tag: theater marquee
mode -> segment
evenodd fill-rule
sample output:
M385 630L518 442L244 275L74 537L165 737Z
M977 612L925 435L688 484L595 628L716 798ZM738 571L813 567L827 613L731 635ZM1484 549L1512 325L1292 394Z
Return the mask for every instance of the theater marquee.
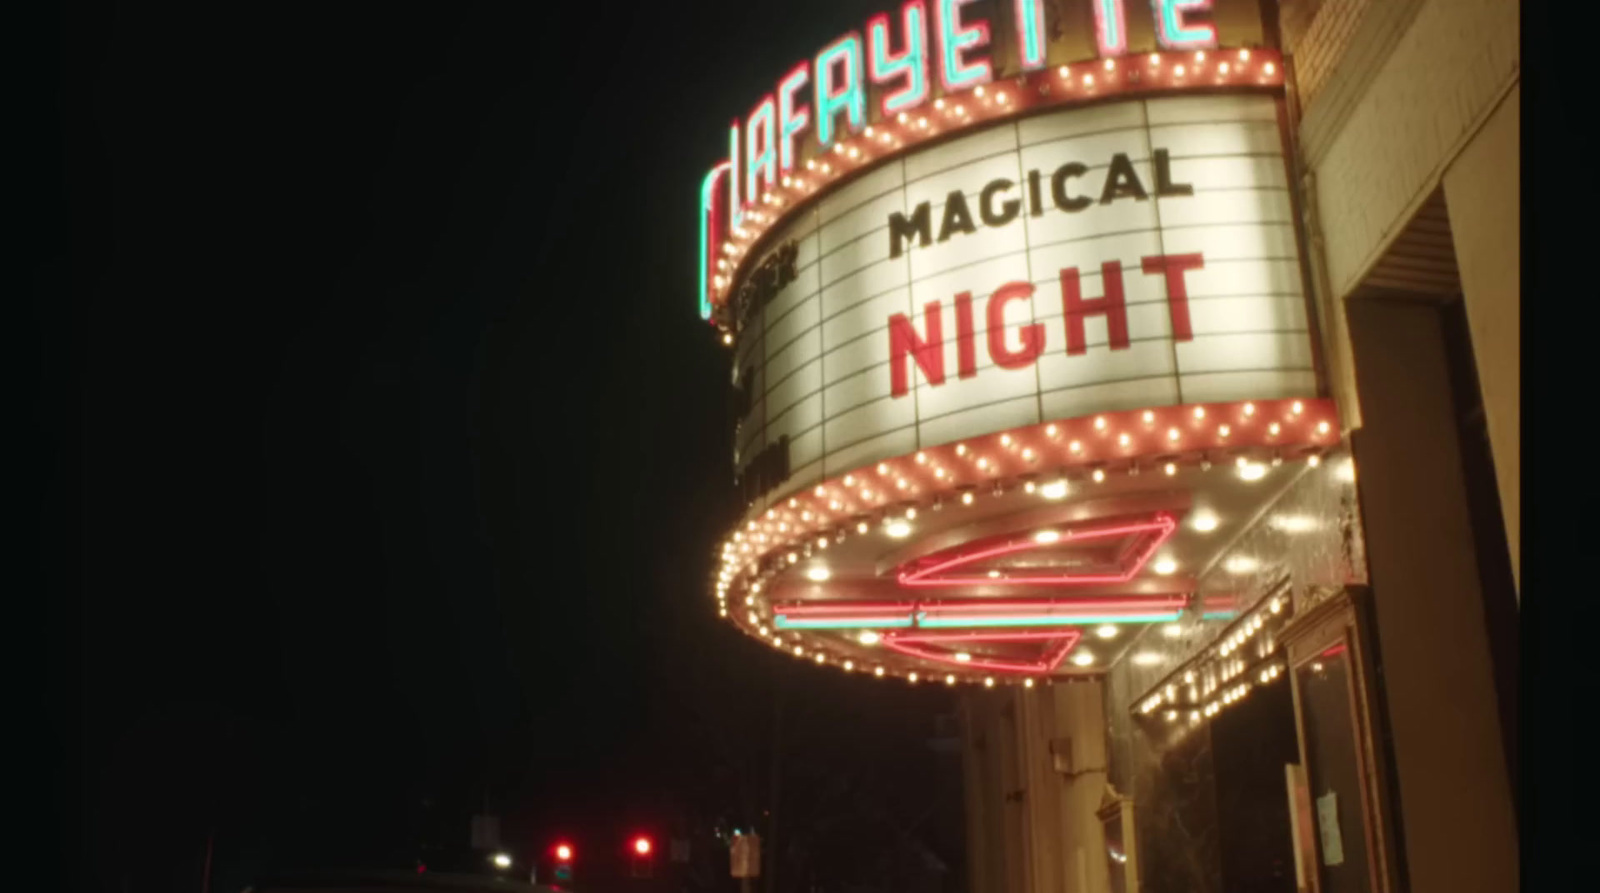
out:
M990 431L1135 407L1313 395L1315 378L1276 104L1271 96L1236 94L1150 98L1023 117L907 155L864 174L783 223L752 268L771 270L766 289L745 289L734 307L737 323L735 387L741 395L736 462L765 491L783 492L861 465Z

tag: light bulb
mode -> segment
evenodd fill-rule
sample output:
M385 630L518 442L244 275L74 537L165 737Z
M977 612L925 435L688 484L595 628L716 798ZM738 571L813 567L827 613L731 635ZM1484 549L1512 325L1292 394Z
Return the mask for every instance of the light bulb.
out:
M1159 560L1154 564L1153 569L1158 575L1169 575L1175 572L1177 568L1177 563L1173 560L1169 558L1164 558Z
M1169 638L1179 638L1182 634L1182 629L1180 625L1175 623L1164 625L1163 630L1164 635Z
M874 675L878 677L882 677L885 673L883 666L879 666L874 668Z
M995 681L993 677L986 677L985 682L985 686L991 688L995 685Z
M946 684L953 686L956 680L953 674L951 675L947 675L945 679Z
M1089 651L1079 651L1072 656L1072 663L1081 667L1091 665L1094 661L1094 657Z
M1208 512L1203 512L1195 516L1192 520L1191 525L1196 531L1203 532L1209 532L1216 529L1219 523L1218 519L1215 515Z
M1099 637L1103 639L1110 639L1115 638L1119 632L1118 626L1111 624L1106 624L1097 628L1096 632Z
M807 578L815 582L823 582L829 579L831 575L829 568L824 565L816 565L809 568L806 572Z
M971 654L964 652L957 652L954 656L958 662L967 662L971 660Z
M1054 500L1063 498L1067 495L1068 489L1067 482L1063 479L1058 479L1044 485L1041 490L1041 493L1045 498Z
M1031 677L1024 680L1024 687L1028 688L1032 688L1034 685L1034 681Z
M917 682L919 677L917 673L914 671L909 673L907 678L909 682L913 683Z
M885 533L891 537L896 538L903 538L910 535L913 526L904 520L895 520L887 524L885 528Z
M1035 534L1034 539L1038 544L1051 544L1059 541L1062 535L1057 531L1048 529L1039 531Z

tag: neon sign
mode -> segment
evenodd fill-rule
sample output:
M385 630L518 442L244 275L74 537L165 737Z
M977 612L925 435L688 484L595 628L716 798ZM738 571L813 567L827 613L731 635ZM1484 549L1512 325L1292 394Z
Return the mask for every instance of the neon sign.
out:
M867 87L882 88L878 111L885 117L902 115L929 102L934 76L945 94L981 87L997 78L996 63L991 57L992 25L969 8L973 0L907 0L901 5L898 50L889 14L877 14L867 21L864 41L861 32L848 31L820 50L814 59L796 64L756 103L745 119L731 123L728 158L714 167L706 182L714 184L723 165L730 167L725 199L728 231L739 231L749 210L798 167L798 141L812 129L819 149L828 149L839 140L841 124L851 134L868 128ZM1212 0L1149 0L1159 44L1168 49L1199 50L1217 46L1217 31L1210 18ZM1040 0L1012 0L1019 69L1027 73L1048 66L1047 6ZM1092 0L1098 52L1101 57L1119 57L1129 52L1125 10L1127 0ZM719 245L715 237L702 253L700 301L702 317L708 318ZM704 218L713 202L703 194L701 230L710 229Z

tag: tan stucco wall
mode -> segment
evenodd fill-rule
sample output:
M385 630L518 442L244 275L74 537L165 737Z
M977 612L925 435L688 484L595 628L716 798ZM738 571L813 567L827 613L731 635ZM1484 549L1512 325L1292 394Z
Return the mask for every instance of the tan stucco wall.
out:
M1520 88L1514 87L1488 121L1445 172L1443 182L1493 456L1514 577L1520 587Z

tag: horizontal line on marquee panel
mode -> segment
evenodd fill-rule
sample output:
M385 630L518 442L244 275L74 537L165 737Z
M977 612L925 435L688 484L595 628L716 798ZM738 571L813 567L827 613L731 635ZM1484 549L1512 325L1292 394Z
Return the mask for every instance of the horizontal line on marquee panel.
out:
M1133 230L1123 230L1083 237L1030 244L1030 249L1115 235L1185 229L1248 226L1293 225L1291 220L1268 219L1227 222L1213 222L1196 224L1156 225ZM1240 186L1208 190L1196 190L1195 196L1227 192L1281 193L1287 197L1290 193L1289 188L1276 186L1244 187ZM841 244L828 252L824 258L849 249L863 241L883 238L890 228L885 224ZM888 262L899 258L875 258L848 270L821 286L826 288L874 264ZM903 256L908 258L927 249L909 243ZM931 206L930 215L941 216L944 203ZM1027 214L1019 217L1026 227L1035 219ZM1051 209L1054 213L1045 216L1058 216L1065 213ZM982 231L991 231L994 227L982 226ZM807 264L803 269L808 269L814 264Z
M1089 388L1094 388L1139 381L1179 378L1204 375L1241 373L1310 371L1310 367L1278 367L1273 369L1226 369L1184 373L1174 372L1101 380L1063 387L1029 391L1004 399L1020 399L1024 397L1044 397ZM796 432L795 437L813 429L827 424L845 414L864 407L901 398L881 396L830 409L819 423ZM761 430L778 425L785 415L796 410L803 402L820 396L827 388L842 383L836 382L820 390L813 390L800 395L779 409L762 424ZM949 413L920 417L922 421L933 421L948 415L977 407L969 407ZM1308 330L1291 330L1278 334L1308 334ZM924 382L918 382L918 389L928 387ZM880 370L870 369L859 374L867 374Z
M811 332L826 326L828 322L856 309L860 305L909 286L897 286L872 295L814 325L798 331L795 335L770 350L763 359L763 363L770 363L771 359ZM1187 297L1190 304L1207 301L1261 298L1268 299L1301 299L1303 295L1297 292L1277 293L1229 294ZM833 345L822 345L818 351L821 356L849 347L866 338L880 337L888 330L889 324L886 317L883 325L874 327ZM1125 300L1125 307L1140 307L1165 304L1168 299L1161 297L1142 300ZM1236 260L1243 263L1266 262L1294 262L1295 258L1241 258ZM1033 281L1036 288L1048 288L1058 284L1057 278ZM1062 318L1063 314L1053 313L1029 318L1036 321ZM1136 271L1143 275L1141 267L1124 267L1124 272ZM975 295L975 302L984 298ZM777 385L768 386L767 392ZM975 314L982 310L975 307ZM1087 273L1082 278L1089 278Z
M981 127L960 135L951 141L927 150L929 154L948 147L960 139L985 133L1008 125L1014 128L1017 138L1014 146L986 154L967 158L920 174L914 179L903 180L897 189L950 173L969 165L1025 150L1033 150L1055 146L1072 141L1123 133L1146 135L1154 128L1221 126L1253 126L1258 129L1277 129L1277 121L1269 120L1210 120L1156 124L1143 123L1119 126L1031 142L1023 142L1019 122L1013 121L989 127ZM1175 160L1245 157L1263 157L1282 158L1281 153L1261 152L1257 153L1176 155L1170 156ZM894 190L889 190L872 195L860 202L842 208L833 216L842 216ZM904 162L921 153L913 152L900 155L894 159L904 168ZM1150 161L1152 156L1143 155L1131 161ZM1109 167L1109 164L1088 168L1094 170ZM813 208L818 210L826 195ZM1146 144L1145 149L1153 148Z
M1006 400L1035 400L1085 389L1134 382L1178 378L1180 386L1184 375L1163 374L1115 379L1021 394ZM984 407L973 406L934 415L918 417L912 424L896 426L843 444L829 445L828 452L836 452L871 440ZM1314 367L1289 367L1230 369L1191 373L1186 377L1247 374L1314 374ZM832 420L837 418L837 414L824 417L821 422L788 434L792 443L800 437L823 428ZM765 444L764 434L782 417L781 413L778 419L774 419L757 429L752 436L761 435ZM885 397L842 410L846 412L861 406L896 398Z
M1025 249L1011 251L944 269L938 272L907 281L913 284L952 272L998 259L1022 254L1026 252L1062 245L1120 236L1202 229L1247 226L1293 226L1293 220L1276 220L1246 221L1230 223L1213 223L1146 226L1133 229L1118 230L1028 245ZM885 258L863 264L828 282L819 282L819 290L825 290L831 287L873 264L886 262ZM919 249L910 248L905 255L908 264L910 255Z
M909 290L914 286L928 281L933 278L971 266L1019 256L1025 252L1012 252L1004 255L996 255L988 259L948 270L942 273L890 287L863 297L847 307L832 314L822 317L816 327L820 327L846 314L854 311L861 305L901 290ZM1240 257L1215 260L1212 264L1223 263L1256 263L1289 262L1298 263L1298 259L1291 256L1263 256L1259 257ZM1032 280L1035 287L1059 286L1059 272L1054 275ZM1086 269L1080 269L1080 281L1094 281L1102 275L1098 266ZM1122 272L1144 275L1141 263L1125 263L1122 267ZM802 304L786 312L765 329L769 331L804 304ZM1124 300L1127 306L1165 301L1165 297L1141 301ZM1208 296L1211 297L1248 297L1246 295ZM814 294L805 297L802 301L809 300L818 296ZM1190 296L1190 301L1203 299ZM978 294L974 298L981 298L985 295ZM1290 296L1299 297L1298 293Z
M834 211L830 217L830 223L895 192L901 192L933 178L946 175L971 165L1017 153L1025 149L1033 149L1081 138L1065 137L1045 142L1028 144L1020 148L1011 148L970 159L920 175L916 179L903 180L891 188L875 193L855 203ZM1222 154L1213 153L1169 156L1174 161L1211 160L1218 159L1253 158L1282 160L1282 152L1241 152ZM1101 136L1112 133L1129 132L1144 133L1143 128L1120 128L1116 130L1098 132L1084 136ZM1105 164L1085 166L1088 172L1110 169L1110 162ZM1153 155L1142 155L1136 158L1130 157L1130 162L1147 163L1153 160ZM810 214L821 215L820 202L806 211ZM814 230L820 230L825 224L819 222L814 225Z
M817 262L833 255L864 238L880 235L889 229L886 222L823 251L819 248ZM1269 185L1261 186L1233 186L1205 188L1196 187L1194 195L1202 195L1233 191L1274 191L1289 192L1287 183L1282 186ZM1051 217L1084 213L1062 211L1054 206L1052 196L1041 194L1041 203L1045 212L1038 217ZM796 240L817 237L820 243L820 229L825 226L833 226L838 218L827 224L819 225L818 232L792 238ZM982 187L970 193L963 191L963 197L975 202L981 199ZM1280 156L1252 155L1248 156L1218 156L1229 158L1261 158L1269 160L1279 160ZM944 201L934 202L930 201L930 215L942 208L948 203ZM1033 214L1021 214L1018 219L1025 221L1036 219ZM1191 196L1158 197L1158 198L1177 199ZM885 192L870 201L874 201L891 193ZM904 213L908 210L902 205L897 211ZM904 191L905 187L897 187L893 192ZM1041 181L1041 191L1048 187ZM1017 184L1024 187L1026 181Z
M823 388L833 387L865 374L887 370L892 359L874 361L860 368L829 379L826 370L827 361L832 354L848 349L849 345L841 345L805 361L766 386L760 394L761 401L770 403L772 396L794 377L804 373L806 369L819 361L823 363ZM1310 328L1308 323L1304 326L1279 327L1230 331L1203 332L1196 335L1196 339L1264 335L1309 334ZM1129 345L1172 341L1170 335L1148 335L1129 338ZM1095 340L1087 340L1090 333L1086 332L1085 348L1101 348L1109 345L1109 337L1102 342L1095 332ZM1032 322L1048 324L1061 320L1061 315L1043 317ZM1298 294L1268 299L1278 301L1300 301ZM1206 298L1205 301L1234 300L1234 298ZM1137 305L1143 307L1157 306L1156 302L1147 302ZM1047 351L1043 356L1053 356L1061 351ZM806 397L818 391L807 392ZM887 329L879 329L880 335ZM851 344L861 340L855 338ZM993 367L985 364L984 369Z
M763 403L769 402L771 395L793 377L800 374L814 363L825 362L829 354L845 349L847 345L840 345L806 361L768 385L762 392L761 399ZM1309 323L1306 327L1259 329L1219 332L1197 333L1194 339L1259 335L1309 334ZM823 388L807 392L793 402L818 393L823 389L842 383L857 376L887 369L892 359L874 363L832 381L824 380ZM1129 344L1172 341L1171 336L1157 336L1129 337ZM1085 348L1106 347L1110 341L1088 340L1086 331ZM1270 300L1300 300L1300 295L1285 295L1275 297ZM1198 299L1204 301L1238 299L1233 296ZM1062 316L1046 316L1043 321L1060 320ZM1138 306L1151 306L1164 302L1141 302ZM876 331L880 334L887 331L886 327ZM854 344L859 338L848 343Z

